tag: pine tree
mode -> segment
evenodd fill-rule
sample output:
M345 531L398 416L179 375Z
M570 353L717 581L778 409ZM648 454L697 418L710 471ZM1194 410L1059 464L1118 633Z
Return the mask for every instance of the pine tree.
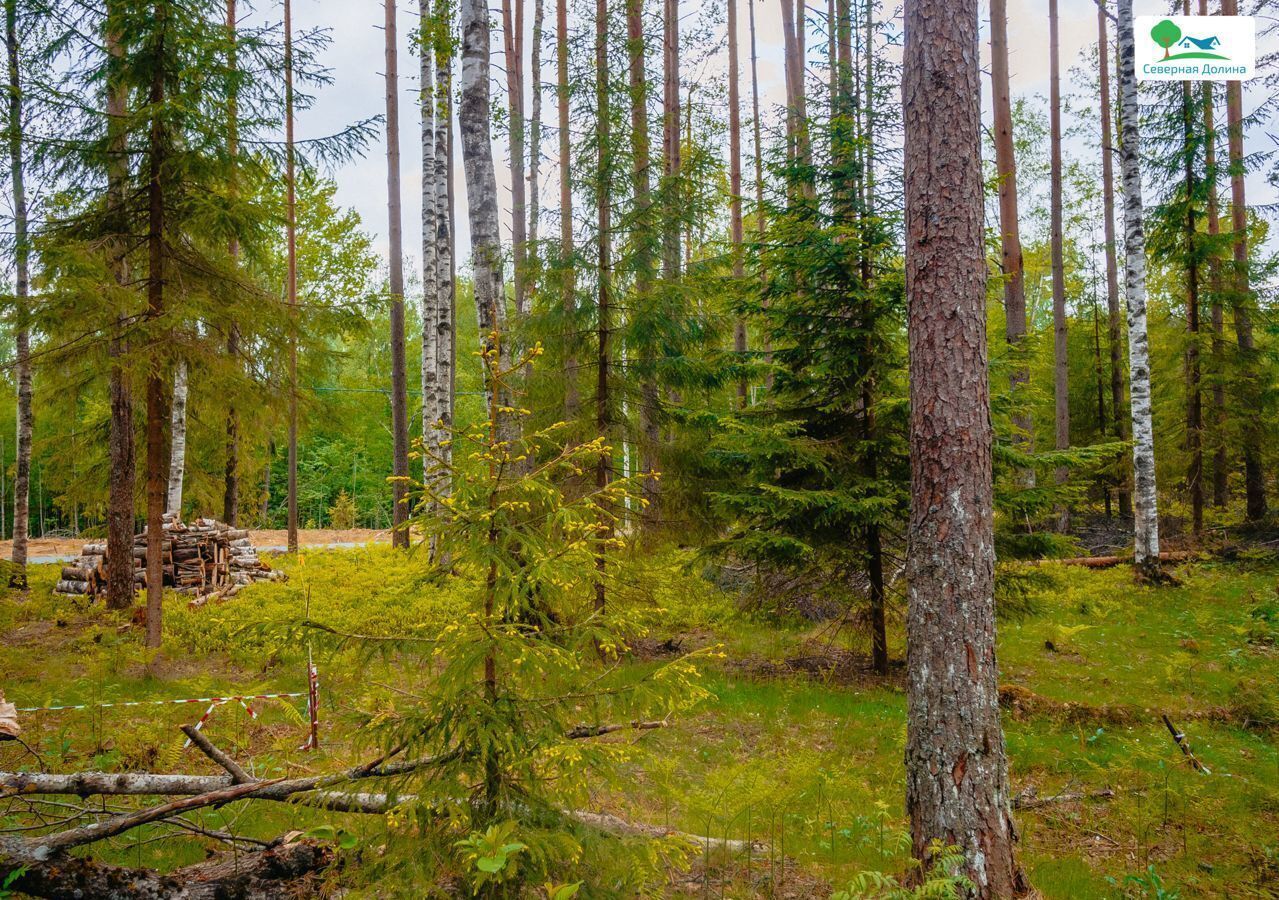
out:
M1066 306L1063 239L1061 118L1059 47L1059 21L1057 0L1049 0L1050 60L1050 160L1051 254L1054 337L1054 398L1055 450L1066 451L1070 446L1069 373L1068 348L1068 319ZM1057 529L1063 532L1069 531L1070 514L1068 507L1061 505L1058 510ZM1057 484L1063 484L1069 476L1069 467L1061 466L1056 471Z
M385 0L385 57L388 211L391 378L391 399L393 444L392 471L392 541L395 546L407 548L410 542L406 526L409 513L407 502L408 455L409 451L406 370L402 233L399 136L398 55L395 0Z

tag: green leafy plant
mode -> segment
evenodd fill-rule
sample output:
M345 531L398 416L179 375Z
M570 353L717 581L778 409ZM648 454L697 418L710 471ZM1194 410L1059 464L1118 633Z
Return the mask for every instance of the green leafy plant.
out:
M513 820L491 825L485 832L475 832L456 842L456 846L461 852L464 860L470 867L468 874L477 893L483 891L486 886L515 880L519 868L517 856L529 848L526 844L514 839L519 824Z
M860 872L844 889L836 891L831 895L831 900L953 900L967 895L976 885L963 873L966 859L958 846L944 846L939 840L930 844L927 870L919 884L908 888L897 877L877 871Z

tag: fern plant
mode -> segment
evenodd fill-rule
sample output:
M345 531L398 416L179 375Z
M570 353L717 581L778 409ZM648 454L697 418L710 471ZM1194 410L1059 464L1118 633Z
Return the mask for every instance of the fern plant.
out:
M946 846L935 840L930 847L928 868L916 885L906 886L895 876L875 871L860 872L844 889L833 892L831 900L955 900L969 895L969 891L975 890L975 885L964 873L966 860L962 850L956 846Z

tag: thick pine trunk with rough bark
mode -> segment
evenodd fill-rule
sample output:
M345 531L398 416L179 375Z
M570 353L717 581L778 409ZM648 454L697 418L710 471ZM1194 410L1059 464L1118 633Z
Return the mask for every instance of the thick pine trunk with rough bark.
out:
M14 251L16 267L15 296L15 372L17 384L16 469L15 474L11 585L22 588L28 586L26 573L30 512L30 478L33 425L33 400L29 319L29 262L31 249L28 234L28 219L24 180L22 91L20 77L17 26L17 0L6 0L5 6L8 73L8 120L11 182L14 217Z
M1112 132L1109 45L1105 0L1098 0L1098 15L1100 96L1105 256L1106 262L1109 355L1110 359L1110 393L1115 437L1122 441L1129 439L1128 417L1124 413L1123 347L1121 334L1124 322L1120 302L1115 215L1114 170L1114 140ZM1131 497L1125 476L1120 476L1118 490L1119 515L1125 519L1132 516Z
M409 545L407 491L409 440L408 433L405 320L402 236L402 203L400 173L397 22L395 0L385 0L385 82L387 161L390 321L392 438L393 442L392 525L392 544L406 549Z
M170 432L169 469L167 485L165 512L179 518L181 513L186 451L187 427L187 405L189 393L189 370L186 360L179 360L175 370L170 408Z
M1004 277L1005 335L1010 350L1015 354L1022 352L1027 325L1023 256L1020 239L1016 163L1012 121L1007 30L1006 0L991 0L991 73L993 89L994 143L998 188L1001 246L1001 266ZM1013 397L1013 423L1017 431L1015 441L1022 450L1030 449L1033 423L1028 412L1028 400L1022 395L1030 374L1021 360L1010 372L1010 386ZM1028 469L1022 476L1027 483L1033 483L1033 470Z
M1231 280L1232 306L1240 364L1238 385L1242 407L1248 414L1260 407L1257 351L1252 326L1253 297L1248 266L1247 217L1243 139L1242 82L1226 81L1229 156L1231 181L1231 210L1234 270ZM1246 415L1242 441L1245 483L1245 514L1248 522L1255 523L1265 518L1267 510L1266 489L1261 457L1262 429L1254 416ZM1238 0L1221 0L1221 14L1227 16L1238 15Z
M1125 245L1125 293L1128 317L1130 404L1133 464L1134 560L1139 569L1154 571L1159 565L1159 534L1151 392L1151 377L1146 304L1146 267L1140 151L1139 104L1135 67L1132 0L1118 0L1118 73L1120 104L1120 161L1123 190Z
M1067 450L1070 445L1068 330L1065 289L1063 234L1060 71L1059 60L1059 20L1057 0L1049 0L1050 62L1050 192L1051 262L1054 334L1054 416L1055 450ZM1069 530L1070 516L1068 507L1060 503L1057 510L1057 529L1064 532ZM1060 466L1055 473L1057 484L1065 483L1069 475L1068 467Z
M509 350L505 339L505 297L500 240L498 200L491 141L490 50L490 28L486 3L482 0L460 0L459 11L462 40L461 89L458 113L468 200L468 211L473 252L474 290L482 349L486 353L498 353L498 370L505 372L509 367ZM490 379L485 380L486 402L503 432L513 435L509 416L496 414L496 408L510 406L509 393Z
M992 447L985 325L986 262L984 244L977 0L906 0L903 87L905 134L906 270L909 325L911 424L911 509L908 552L908 714L906 752L907 801L914 854L924 860L934 839L963 849L977 898L1011 897L1025 887L1014 858L1015 835L1004 743L999 717L993 592Z
M132 548L134 541L136 468L132 394L129 375L122 361L126 349L125 326L128 309L119 309L109 350L111 361L109 388L111 412L108 437L110 465L107 516L107 548ZM128 165L125 149L125 124L127 91L120 83L119 65L123 52L114 18L119 12L118 4L108 6L104 38L108 56L107 85L107 128L109 151L107 170L108 200L117 223L113 227L122 238L125 227L122 218ZM127 552L107 552L106 606L110 609L126 609L134 603L135 594L132 549ZM127 266L121 238L112 253L111 270L118 287L127 283Z

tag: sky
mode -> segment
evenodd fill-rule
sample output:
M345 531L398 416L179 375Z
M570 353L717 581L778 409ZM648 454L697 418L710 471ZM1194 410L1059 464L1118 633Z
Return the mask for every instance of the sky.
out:
M293 0L295 28L330 27L332 42L320 61L331 69L333 83L317 92L313 107L300 113L297 122L298 139L313 138L336 132L346 125L384 112L384 8L381 0ZM417 4L411 0L398 0L401 141L404 247L408 261L420 258L420 157L417 91L417 56L410 53L409 40L417 24ZM1007 0L1011 82L1014 96L1049 92L1047 3L1043 0ZM337 201L357 211L381 254L387 254L386 168L384 136L380 135L363 156L327 173L338 182ZM749 121L749 50L745 2L755 2L761 98L765 108L780 104L784 98L780 6L777 0L739 0L740 43L742 60L743 121ZM1062 77L1096 39L1097 21L1094 0L1060 0ZM499 193L505 203L504 240L508 240L510 183L504 139L494 147ZM556 138L550 129L544 136L545 170L553 173L543 184L545 205L555 206L558 195L554 180ZM470 251L464 212L465 194L459 158L457 172L459 261L465 261ZM1250 203L1275 202L1274 190L1260 178L1249 179ZM1166 0L1134 0L1134 15L1165 13ZM982 2L982 65L988 74L989 58L987 4ZM543 78L554 78L552 47L549 43L543 54ZM689 21L698 14L698 2L681 0L682 19ZM826 6L821 0L810 0L810 21L815 23ZM990 116L989 77L983 83L983 110L988 123ZM554 0L546 0L548 42L554 25ZM504 82L493 81L494 102L505 102ZM494 64L501 64L500 32L494 29ZM531 45L532 0L527 0L527 46ZM727 53L724 49L709 65L727 69ZM268 3L261 3L259 16L279 15ZM555 111L549 96L544 104L552 119ZM494 21L501 20L495 7Z

